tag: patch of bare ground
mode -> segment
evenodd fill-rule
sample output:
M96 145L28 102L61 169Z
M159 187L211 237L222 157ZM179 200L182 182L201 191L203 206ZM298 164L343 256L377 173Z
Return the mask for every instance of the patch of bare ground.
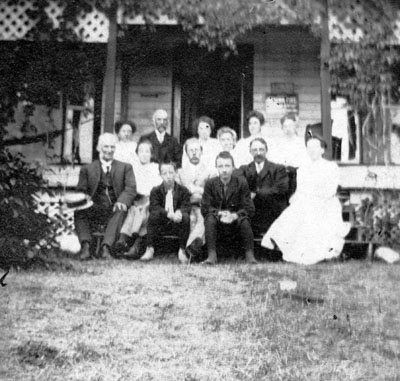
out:
M8 285L0 290L0 380L11 380L286 380L399 380L400 358L400 267L368 262L329 263L307 267L278 263L262 263L253 267L233 261L212 267L197 265L181 266L175 257L169 256L146 264L113 260L76 263L73 271L50 271L13 272L7 277ZM283 278L298 282L295 294L284 293L278 286Z

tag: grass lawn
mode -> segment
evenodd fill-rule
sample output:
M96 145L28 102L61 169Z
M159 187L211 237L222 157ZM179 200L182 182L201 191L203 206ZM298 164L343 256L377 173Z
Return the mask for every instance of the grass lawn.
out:
M169 256L147 264L114 260L108 261L73 262L74 269L67 271L43 271L11 272L6 279L7 286L0 289L0 380L186 380L400 380L400 266L368 261L352 261L345 263L327 263L306 267L283 263L264 262L252 267L234 259L210 268L200 265L180 266L175 257ZM285 279L297 281L297 289L293 297L280 289L279 282Z

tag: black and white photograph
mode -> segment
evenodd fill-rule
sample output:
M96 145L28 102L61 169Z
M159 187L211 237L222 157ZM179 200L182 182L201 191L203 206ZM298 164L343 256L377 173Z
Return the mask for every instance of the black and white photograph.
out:
M400 0L0 0L0 381L400 381Z

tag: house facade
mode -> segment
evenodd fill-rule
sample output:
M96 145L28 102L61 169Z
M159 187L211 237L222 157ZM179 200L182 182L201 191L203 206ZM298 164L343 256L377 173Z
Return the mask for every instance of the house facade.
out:
M248 33L239 40L237 53L219 49L211 52L188 43L186 35L174 21L163 17L153 28L145 27L141 19L126 19L118 12L116 26L114 67L107 66L112 29L108 18L102 13L94 11L82 17L77 26L81 42L78 49L74 44L57 43L58 49L66 58L82 52L93 72L89 81L80 85L90 89L88 97L75 97L60 90L58 102L50 109L38 103L31 115L27 116L22 103L15 112L15 123L8 125L8 137L10 150L24 153L29 160L40 160L48 168L47 175L53 185L72 187L76 184L80 165L91 161L96 153L95 145L99 134L104 131L113 131L113 122L117 120L133 120L138 128L137 137L152 130L152 113L159 108L167 110L170 115L170 132L182 143L193 134L192 125L194 119L204 114L214 118L217 127L228 126L236 130L239 137L249 136L244 117L252 109L263 112L266 122L263 132L267 140L271 142L280 135L280 118L287 111L297 112L299 120L299 135L303 136L307 125L321 122L321 41L307 29L298 25L264 26ZM400 166L374 166L361 164L362 128L344 100L338 99L331 103L332 135L340 144L336 158L341 168L341 187L360 191L366 188L400 188ZM0 49L22 46L36 22L27 16L30 2L15 6L6 3L0 6ZM21 130L27 117L36 130L30 135L41 135L43 139L33 140L30 144L18 145L18 139L27 132ZM49 17L56 20L59 10L55 4L48 9ZM396 134L393 134L392 156L396 159L397 155ZM112 119L106 117L112 111ZM36 43L30 42L30 49Z

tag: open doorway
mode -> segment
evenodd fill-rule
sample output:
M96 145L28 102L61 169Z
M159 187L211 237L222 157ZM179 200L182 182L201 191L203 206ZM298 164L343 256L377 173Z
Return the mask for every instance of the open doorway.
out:
M174 72L175 103L179 102L180 115L177 121L180 126L180 141L184 142L187 138L194 136L192 128L194 120L203 115L213 118L217 129L223 126L228 126L234 129L240 138L245 114L253 108L253 47L249 45L239 46L237 54L220 49L213 52L187 46L177 49Z

